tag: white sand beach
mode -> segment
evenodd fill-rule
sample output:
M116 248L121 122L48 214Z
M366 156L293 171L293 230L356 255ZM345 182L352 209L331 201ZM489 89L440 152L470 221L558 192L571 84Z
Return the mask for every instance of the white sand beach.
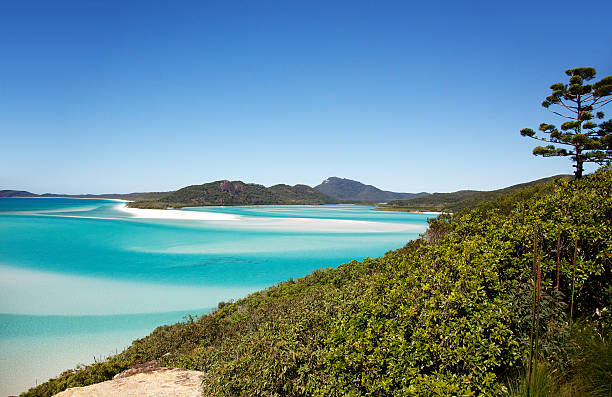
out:
M407 224L384 222L358 220L336 219L302 218L298 217L292 218L258 218L254 217L243 227L256 229L267 228L273 228L277 230L290 231L324 232L329 233L382 233L405 232L424 232L424 226L417 224Z
M125 203L113 207L118 210L130 214L132 218L153 219L182 220L227 221L246 220L240 223L240 228L249 229L249 228L258 229L264 228L277 230L340 233L383 233L409 231L414 232L424 232L423 226L406 224L356 220L330 219L302 218L246 217L239 215L202 211L194 211L170 209L166 210L160 209L144 209L127 207Z
M165 210L161 209L144 209L128 207L124 202L115 206L117 210L128 213L134 218L161 219L188 220L224 221L238 220L241 217L238 215L218 213L197 211L188 211L169 209Z

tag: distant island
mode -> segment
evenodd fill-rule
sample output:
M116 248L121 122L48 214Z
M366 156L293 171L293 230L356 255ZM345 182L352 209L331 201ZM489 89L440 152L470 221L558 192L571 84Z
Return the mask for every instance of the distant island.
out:
M371 185L366 185L358 181L335 177L328 178L314 188L301 184L294 185L278 184L267 188L260 184L223 180L197 185L191 185L175 191L161 192L147 192L73 195L48 193L38 194L23 190L0 190L0 197L54 197L116 199L129 201L128 206L135 208L160 209L202 206L285 205L314 205L355 203L372 205L374 210L418 212L454 212L494 200L509 193L526 188L531 188L530 194L538 190L547 190L547 183L558 178L568 179L572 176L563 174L553 176L490 191L464 190L448 193L402 193L385 191Z
M572 178L572 175L561 174L503 188L490 191L462 190L450 193L438 193L428 194L405 200L393 200L381 205L376 210L406 211L413 212L433 211L440 212L454 212L468 208L473 208L479 204L495 200L509 193L527 188L532 189L523 190L527 196L539 191L544 190L544 192L551 189L551 185L546 183L559 178L566 179Z
M8 198L13 197L37 197L41 195L38 195L27 191L13 190L0 190L0 197Z
M157 208L161 209L199 206L238 205L310 205L337 204L341 202L309 186L300 184L292 186L281 184L268 187L258 184L235 181L222 180L203 184L188 186L153 200L140 200L129 203L129 207L140 208Z
M60 198L64 197L69 198L111 199L130 200L154 200L165 196L173 192L139 192L122 194L120 193L96 194L82 194L78 195L72 194L58 194L52 193L36 194L28 191L20 190L0 190L0 198L34 197L51 198Z

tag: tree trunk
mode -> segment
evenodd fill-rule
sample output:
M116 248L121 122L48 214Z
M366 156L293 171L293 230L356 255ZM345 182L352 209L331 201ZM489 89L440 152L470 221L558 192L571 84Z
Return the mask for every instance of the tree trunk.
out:
M581 148L577 148L576 153L576 162L575 169L576 167L575 175L575 179L581 179L583 175L583 161L581 153Z
M575 179L581 179L583 171L583 161L581 153L582 149L581 145L579 143L576 147L576 164ZM579 136L582 132L582 114L581 97L579 94L577 97L577 125L576 132Z

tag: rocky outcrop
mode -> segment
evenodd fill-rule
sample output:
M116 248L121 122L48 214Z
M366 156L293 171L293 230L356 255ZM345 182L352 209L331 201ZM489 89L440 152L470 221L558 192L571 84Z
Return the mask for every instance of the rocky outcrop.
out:
M156 362L149 362L137 367L132 368L117 375L111 380L83 387L71 388L55 395L54 397L170 397L200 397L202 393L202 372L188 370L158 367Z
M220 187L221 191L235 195L240 193L244 191L245 190L244 183L238 181L233 183L227 180L220 183Z

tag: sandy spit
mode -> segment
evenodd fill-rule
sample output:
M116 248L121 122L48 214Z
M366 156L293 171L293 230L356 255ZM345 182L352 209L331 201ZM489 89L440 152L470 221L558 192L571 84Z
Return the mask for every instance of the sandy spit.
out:
M238 220L240 216L231 214L215 213L211 212L195 211L174 210L170 209L166 210L160 209L145 209L126 207L128 206L124 203L114 206L117 210L128 213L134 218L163 219L190 220L226 221L229 220Z

